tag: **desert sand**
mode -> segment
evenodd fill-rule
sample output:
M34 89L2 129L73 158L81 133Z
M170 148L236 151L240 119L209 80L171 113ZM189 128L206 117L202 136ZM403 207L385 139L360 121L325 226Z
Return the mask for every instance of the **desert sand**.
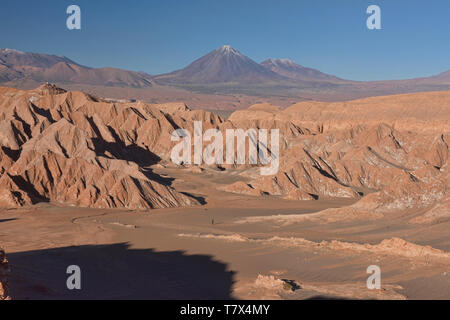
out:
M0 198L0 245L5 249L10 269L8 295L13 299L231 299L450 299L449 181L448 160L450 91L379 97L338 103L303 102L284 109L265 103L232 114L227 120L210 112L189 109L184 103L156 104L113 102L80 92L67 92L49 84L32 91L0 88L1 193ZM170 133L177 127L192 129L192 121L202 121L205 128L278 128L282 137L279 172L273 176L260 177L258 167L253 165L176 166L170 160ZM80 265L82 272L82 291L69 291L66 286L68 265ZM378 265L382 273L382 290L370 290L366 287L367 267Z
M332 298L367 299L448 299L450 294L450 244L448 238L449 222L418 226L409 224L410 218L419 215L413 212L394 215L387 220L362 220L322 224L309 221L288 221L291 216L307 217L325 208L349 206L353 200L294 201L238 195L217 191L207 194L211 186L222 181L222 173L214 171L203 174L177 173L168 171L179 180L190 179L176 185L181 190L194 190L196 194L207 196L208 204L197 208L156 209L150 212L140 212L117 209L112 210L68 208L48 205L1 211L1 243L8 251L8 258L12 271L10 279L10 294L13 299L72 299L89 298L126 299L130 298L147 299L311 299ZM65 286L66 268L74 263L82 268L82 290L78 292L69 291ZM371 291L366 288L367 266L380 265L382 272L382 290ZM276 284L281 279L293 280L301 289L291 292Z

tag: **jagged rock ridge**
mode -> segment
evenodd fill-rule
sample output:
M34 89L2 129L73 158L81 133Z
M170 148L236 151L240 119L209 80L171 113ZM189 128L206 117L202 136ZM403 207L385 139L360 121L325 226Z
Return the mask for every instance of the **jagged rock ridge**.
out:
M279 128L282 136L280 161L280 169L275 176L260 177L256 174L250 174L251 182L245 185L235 183L221 189L232 192L255 195L266 194L281 196L286 199L307 200L341 197L361 199L351 207L336 210L330 209L327 213L365 217L411 209L424 211L424 215L415 218L410 222L421 223L450 218L449 201L450 178L449 169L450 117L450 91L379 97L339 103L305 102L294 105L282 111L269 105L258 105L232 114L229 119L235 127Z
M81 92L68 92L48 84L31 91L23 91L6 88L0 89L0 205L4 207L14 207L45 202L86 207L145 209L195 205L199 203L194 197L178 192L171 187L170 179L165 179L153 173L149 167L163 158L167 158L171 147L167 142L171 134L176 128L190 125L192 119L203 120L211 126L221 122L220 118L209 113L201 111L191 111L176 104L159 106L140 103L110 103Z

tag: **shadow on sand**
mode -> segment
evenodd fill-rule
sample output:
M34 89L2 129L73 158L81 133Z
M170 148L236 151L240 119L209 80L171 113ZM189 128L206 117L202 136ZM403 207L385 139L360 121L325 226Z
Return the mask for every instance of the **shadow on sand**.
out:
M227 270L227 265L213 260L210 256L200 255L188 255L181 251L165 252L157 252L152 249L132 249L125 243L108 245L90 245L58 248L7 254L11 267L10 292L13 299L226 299L232 299L231 294L233 283L234 272ZM71 265L78 265L81 269L81 290L68 290L66 286L67 279L70 275L66 274L67 267Z

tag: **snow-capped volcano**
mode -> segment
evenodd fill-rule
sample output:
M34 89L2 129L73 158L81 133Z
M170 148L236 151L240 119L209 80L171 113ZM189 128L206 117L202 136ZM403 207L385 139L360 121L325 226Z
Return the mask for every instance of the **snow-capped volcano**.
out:
M223 83L228 83L228 82L249 84L260 83L264 83L283 80L284 78L259 64L246 56L237 50L228 45L220 47L195 61L183 69L155 77L158 82L170 84L187 84L191 83L200 84Z
M242 57L242 54L237 50L233 48L229 45L225 45L217 49L219 51L224 54L241 55Z

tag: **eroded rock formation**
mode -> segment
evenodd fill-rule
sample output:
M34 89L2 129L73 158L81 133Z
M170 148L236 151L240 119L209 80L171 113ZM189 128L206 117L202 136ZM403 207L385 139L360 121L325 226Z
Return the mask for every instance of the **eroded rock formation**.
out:
M346 102L303 102L282 110L269 104L260 104L233 113L226 122L212 113L199 110L190 110L184 103L148 104L140 102L113 102L75 91L71 92L46 84L34 90L24 91L0 87L0 206L11 207L47 202L86 207L143 209L198 205L196 198L172 189L170 182L154 173L151 166L157 163L172 165L170 154L175 142L171 141L172 131L182 128L194 133L194 121L201 121L203 131L213 128L221 131L225 140L226 129L280 129L280 164L278 172L271 176L260 176L254 165L223 164L219 169L230 171L238 169L244 180L220 187L223 191L255 196L271 195L291 200L313 200L331 198L350 198L358 200L351 208L331 210L337 216L342 209L356 217L378 216L394 211L410 209L422 210L422 215L414 218L411 223L426 223L450 217L448 206L450 179L449 168L450 118L450 92L445 91L370 98ZM201 173L204 168L193 166L187 171Z
M10 269L9 271L8 261L6 258L5 253L1 247L0 249L0 300L5 300L9 299L8 284L8 280Z
M382 213L410 209L424 210L424 217L415 218L412 223L429 222L450 216L448 201L450 183L449 164L450 118L450 92L434 92L382 97L378 97L339 103L303 102L282 110L266 104L256 105L247 110L237 111L228 118L237 127L279 128L281 133L280 171L274 176L259 177L256 173L246 189L239 185L231 185L223 189L231 192L261 194L277 195L287 199L304 200L337 197L362 199L351 207L332 211L359 211L367 218L367 212Z
M186 106L177 104L151 105L140 103L112 103L81 92L67 92L47 83L33 91L23 91L7 88L0 89L0 207L14 207L44 202L98 208L110 208L123 207L133 209L145 209L195 205L199 202L193 197L176 191L163 179L154 174L149 167L161 160L169 157L171 147L170 134L179 127L192 127L194 120L205 121L205 127L218 125L222 120L209 112L197 111L190 111Z

